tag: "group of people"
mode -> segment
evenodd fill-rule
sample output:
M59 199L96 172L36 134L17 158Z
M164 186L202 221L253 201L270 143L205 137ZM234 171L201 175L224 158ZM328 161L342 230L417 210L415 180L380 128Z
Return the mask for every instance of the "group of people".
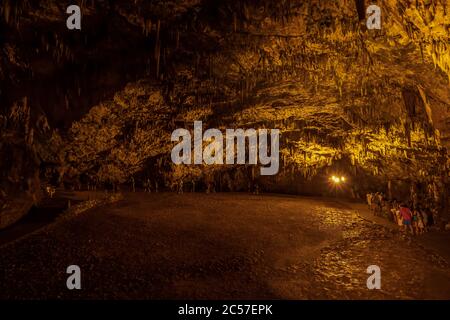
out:
M416 235L422 234L428 231L429 227L434 226L435 218L437 213L435 209L427 207L397 202L397 200L390 200L382 193L379 192L375 193L371 193L367 194L367 203L369 208L375 215L384 217L397 224L402 231Z

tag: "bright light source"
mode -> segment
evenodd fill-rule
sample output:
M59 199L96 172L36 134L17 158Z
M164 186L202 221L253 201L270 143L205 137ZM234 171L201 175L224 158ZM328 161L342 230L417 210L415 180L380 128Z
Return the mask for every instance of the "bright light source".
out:
M340 178L333 175L331 178L331 181L332 179L334 183L339 183L340 182Z
M343 182L345 182L346 178L344 176L338 177L334 175L329 178L336 184Z

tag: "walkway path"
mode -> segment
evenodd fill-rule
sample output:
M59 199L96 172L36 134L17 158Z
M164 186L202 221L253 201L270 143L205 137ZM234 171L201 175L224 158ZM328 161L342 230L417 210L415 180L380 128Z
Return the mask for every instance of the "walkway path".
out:
M350 204L328 199L277 195L215 194L127 193L124 201L85 212L75 218L60 221L23 239L0 247L0 298L59 298L76 299L121 298L218 299L222 298L303 299L426 299L450 299L450 260L429 247L423 247L418 239L404 240L396 230L363 219ZM82 271L82 290L66 290L66 267L73 264L79 265ZM367 290L367 266L376 264L381 268L382 290Z

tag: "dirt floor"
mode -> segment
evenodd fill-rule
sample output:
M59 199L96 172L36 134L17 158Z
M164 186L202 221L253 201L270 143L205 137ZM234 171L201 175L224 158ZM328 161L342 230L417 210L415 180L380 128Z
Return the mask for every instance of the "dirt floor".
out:
M124 200L113 205L87 211L74 218L61 221L27 236L0 246L0 299L18 298L113 299L346 299L450 299L450 262L445 250L450 251L447 234L439 234L435 241L431 235L413 238L404 237L396 229L372 222L356 211L350 203L329 199L276 195L253 195L230 193L215 194L127 193ZM81 266L82 289L69 291L66 287L66 267L73 264ZM381 290L368 290L366 284L368 276L366 270L369 265L378 265L381 269Z

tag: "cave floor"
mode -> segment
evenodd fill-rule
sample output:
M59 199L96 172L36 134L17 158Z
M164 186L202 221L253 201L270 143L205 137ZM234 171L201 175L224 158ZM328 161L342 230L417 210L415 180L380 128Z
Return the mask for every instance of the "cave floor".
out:
M70 219L62 220L28 236L0 247L0 298L38 299L42 298L95 299L336 299L450 299L450 260L433 249L433 242L428 239L427 245L419 238L405 238L396 230L364 219L347 203L339 200L277 195L251 195L240 193L201 194L143 193L125 193L125 200L111 205L90 210ZM74 264L81 267L82 290L71 290L66 289L66 267ZM365 284L369 275L365 272L369 265L378 265L381 269L381 290L369 290Z

